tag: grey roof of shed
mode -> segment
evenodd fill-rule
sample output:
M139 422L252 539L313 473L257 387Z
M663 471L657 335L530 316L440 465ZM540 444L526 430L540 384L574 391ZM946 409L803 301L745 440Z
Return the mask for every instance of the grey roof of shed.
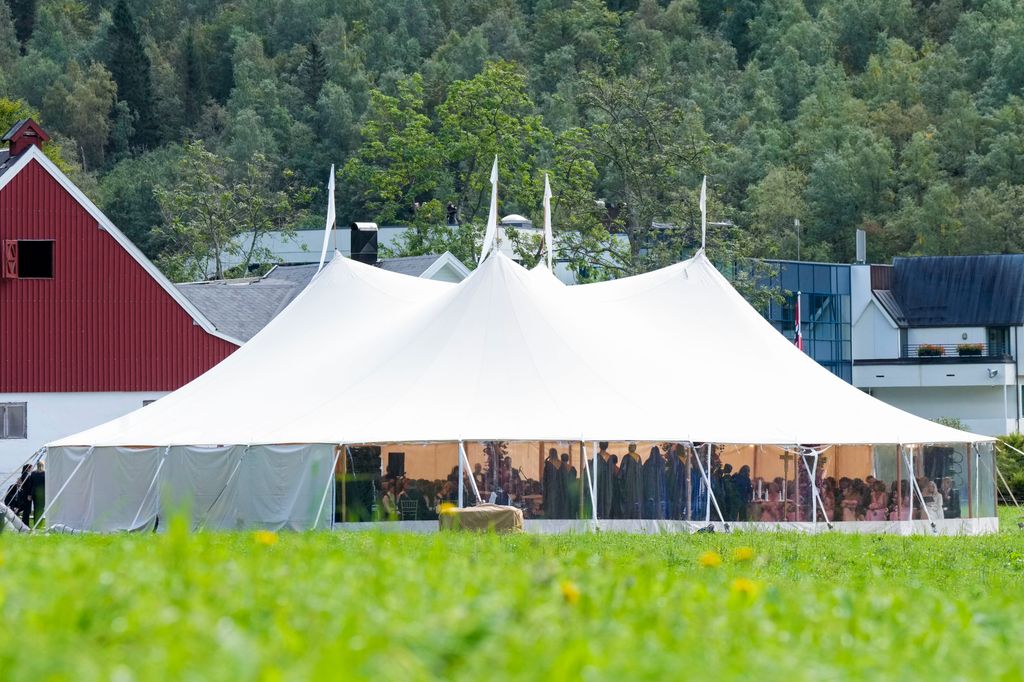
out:
M177 288L221 331L244 342L249 340L284 309L310 283L318 268L317 264L276 265L264 277L178 284ZM420 276L442 256L435 255L382 259L378 264L382 269L416 277Z
M432 254L428 255L406 257L381 259L378 264L382 269L392 272L404 274L416 277L422 276L441 256Z
M1009 326L1024 323L1024 254L1007 255L930 257L903 257L894 259L892 293L905 319L905 325L912 327L943 326Z
M179 291L209 319L221 331L243 341L248 341L282 310L303 289L291 282L261 278L217 281L180 284L176 285Z

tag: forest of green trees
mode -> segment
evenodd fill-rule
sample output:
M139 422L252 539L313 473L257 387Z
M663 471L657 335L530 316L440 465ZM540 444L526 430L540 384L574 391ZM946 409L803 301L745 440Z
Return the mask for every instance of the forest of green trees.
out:
M8 0L0 5L0 124L33 114L54 137L49 152L143 250L174 278L197 277L196 263L236 232L322 226L328 168L337 164L338 222L362 219L414 226L402 249L410 253L448 249L470 264L487 210L489 169L494 154L501 156L501 212L540 217L544 171L551 173L559 251L595 278L646 270L691 254L699 238L698 188L703 174L709 177L710 255L795 258L799 218L802 259L851 261L856 228L868 231L869 260L882 261L901 254L1024 252L1024 0L216 0ZM447 204L457 204L462 225L457 231L443 229ZM527 261L538 256L538 244L518 245Z

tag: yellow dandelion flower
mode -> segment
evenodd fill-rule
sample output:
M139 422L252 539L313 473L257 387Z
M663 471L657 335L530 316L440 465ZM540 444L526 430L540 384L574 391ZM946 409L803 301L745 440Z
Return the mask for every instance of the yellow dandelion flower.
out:
M722 557L719 553L711 550L702 553L697 560L699 566L706 568L718 568L722 563Z
M759 583L750 579L741 577L733 580L730 585L730 590L732 594L738 595L751 598L755 597L759 594L761 587Z
M734 549L733 556L734 560L739 561L750 561L755 557L755 553L754 549L748 546L742 546Z
M560 584L561 593L566 602L570 604L574 604L578 602L581 596L581 592L577 585L571 581L567 580L563 580Z
M266 530L259 530L254 533L254 538L257 543L267 546L274 546L278 541L278 534L272 531Z

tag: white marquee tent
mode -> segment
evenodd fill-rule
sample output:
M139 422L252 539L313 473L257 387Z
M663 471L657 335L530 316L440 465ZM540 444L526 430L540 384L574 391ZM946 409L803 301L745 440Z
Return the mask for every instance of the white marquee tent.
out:
M829 373L773 329L700 254L688 261L647 274L599 284L565 287L543 270L530 272L497 253L460 284L436 283L390 273L336 255L294 302L244 347L199 378L157 402L121 418L48 444L50 525L95 531L149 527L156 516L180 503L188 506L199 523L213 527L314 527L329 524L325 506L339 444L485 441L644 441L737 444L876 444L983 443L993 439L951 429L901 411L869 396Z

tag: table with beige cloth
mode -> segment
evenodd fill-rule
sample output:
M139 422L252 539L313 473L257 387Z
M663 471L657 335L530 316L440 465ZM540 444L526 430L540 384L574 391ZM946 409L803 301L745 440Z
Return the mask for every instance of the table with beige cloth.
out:
M510 532L522 532L524 525L524 516L522 510L515 507L490 504L484 504L473 507L448 509L439 514L439 526L441 530L456 530Z

